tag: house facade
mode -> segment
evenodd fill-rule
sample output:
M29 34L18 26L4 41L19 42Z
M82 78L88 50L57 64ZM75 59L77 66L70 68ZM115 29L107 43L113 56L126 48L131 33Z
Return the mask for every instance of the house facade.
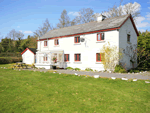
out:
M22 62L27 64L31 64L36 63L36 49L34 48L27 48L21 53L22 57Z
M92 68L90 69L101 71L99 70L104 70L103 63L102 65L100 51L105 43L109 42L112 47L114 45L118 47L118 52L120 47L121 48L126 49L126 45L127 47L129 43L132 43L137 44L137 37L138 33L133 21L132 17L131 15L127 15L113 18L105 19L105 17L101 15L101 17L97 18L97 21L84 24L67 27L50 31L41 37L37 40L38 46L36 54L36 57L37 61L35 65L37 67L43 67L47 69L50 69L52 65L54 65L52 60L55 56L57 59L57 63L55 63L55 65L61 68L71 67L76 68L81 68L79 69L84 70L87 68ZM121 61L126 63L126 69L130 69L132 66L128 57L124 56L123 60Z

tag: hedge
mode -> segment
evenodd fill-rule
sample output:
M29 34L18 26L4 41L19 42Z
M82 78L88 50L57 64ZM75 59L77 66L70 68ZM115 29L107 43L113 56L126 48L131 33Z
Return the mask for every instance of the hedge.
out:
M0 57L0 64L6 64L11 63L22 62L22 57Z

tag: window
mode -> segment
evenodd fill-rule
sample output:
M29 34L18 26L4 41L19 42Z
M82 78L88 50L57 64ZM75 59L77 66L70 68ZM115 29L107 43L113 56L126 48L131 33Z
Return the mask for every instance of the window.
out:
M47 41L44 41L44 46L47 46Z
M65 54L64 57L64 61L69 61L69 54Z
M45 61L47 61L47 56L44 56L43 59Z
M102 60L101 61L101 57L100 53L96 53L96 62L101 62Z
M127 42L130 42L130 34L127 34Z
M59 40L57 39L55 39L54 42L55 45L59 45Z
M104 33L98 33L97 36L97 41L101 41L104 40Z
M75 61L81 61L81 54L75 54Z
M75 43L79 43L80 41L80 36L76 36L78 37L74 37L74 41Z

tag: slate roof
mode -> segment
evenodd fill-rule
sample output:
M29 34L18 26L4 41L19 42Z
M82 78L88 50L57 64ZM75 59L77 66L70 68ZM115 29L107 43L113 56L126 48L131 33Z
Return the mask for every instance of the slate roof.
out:
M27 48L30 49L35 55L37 51L36 48Z
M102 30L107 29L120 27L123 23L130 15L131 14L126 14L128 15L125 15L117 17L109 18L107 20L107 18L101 22L98 22L96 21L83 24L71 26L58 29L52 30L51 30L42 36L38 38L41 39L50 38L62 36L71 35L79 33L83 33L93 31Z

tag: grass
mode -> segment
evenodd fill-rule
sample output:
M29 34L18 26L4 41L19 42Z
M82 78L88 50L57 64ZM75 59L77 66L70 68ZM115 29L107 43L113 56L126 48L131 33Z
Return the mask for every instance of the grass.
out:
M146 84L144 80L139 80L135 82L129 81L123 81L119 79L113 80L105 78L100 78L96 79L91 77L80 76L80 77L73 75L61 74L53 73L45 72L47 73L41 72L25 71L20 71L8 69L0 69L0 113L23 113L21 112L28 113L30 112L35 113L41 112L45 113L49 112L66 113L76 113L80 112L84 113L86 112L91 113L95 112L100 113L100 112L111 113L115 113L120 112L127 113L125 112L132 113L134 112L139 113L150 113L150 84ZM0 67L6 67L9 65L0 65Z

